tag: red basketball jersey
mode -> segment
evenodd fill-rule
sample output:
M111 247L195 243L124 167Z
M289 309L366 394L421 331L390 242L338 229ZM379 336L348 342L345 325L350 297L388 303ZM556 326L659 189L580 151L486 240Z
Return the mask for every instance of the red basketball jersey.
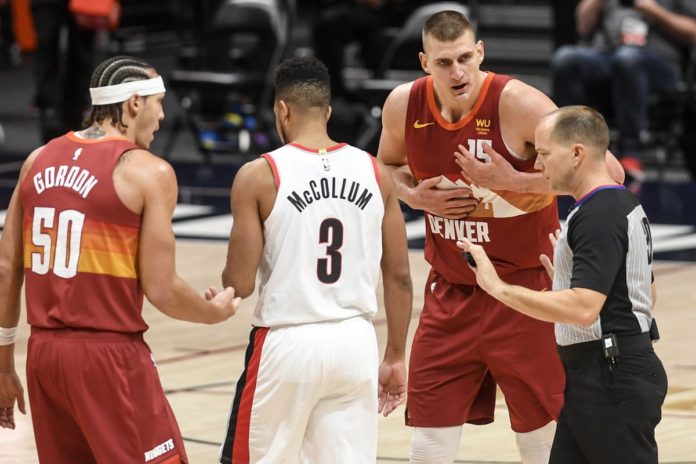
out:
M21 198L24 212L23 219L24 260L28 321L30 325L45 328L80 328L124 332L142 332L148 328L141 315L143 295L138 278L137 257L141 216L129 210L116 194L112 174L123 152L139 147L125 140L116 138L96 140L81 139L71 132L49 142L36 158L21 186Z
M558 227L558 216L555 196L548 194L535 194L493 190L472 186L473 194L481 200L478 208L468 216L459 220L446 219L425 211L426 231L425 258L443 278L453 283L476 284L476 279L456 245L456 241L465 238L484 247L501 276L518 269L540 267L539 253L553 254L547 235ZM457 123L449 123L441 116L435 97L432 78L427 76L414 81L410 95L406 120L405 135L408 163L416 181L443 175L453 183L463 183L453 154L461 143L484 163L488 157L483 150L483 144L488 144L505 158L517 171L534 172L534 158L523 160L511 154L501 135L499 112L500 94L511 77L489 72L483 84L477 101L470 113Z

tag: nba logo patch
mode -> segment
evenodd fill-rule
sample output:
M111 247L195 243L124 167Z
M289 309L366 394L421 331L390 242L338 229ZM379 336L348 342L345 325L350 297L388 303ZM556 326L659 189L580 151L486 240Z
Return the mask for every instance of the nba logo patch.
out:
M330 171L331 168L330 165L328 158L322 158L322 162L324 170L325 171Z

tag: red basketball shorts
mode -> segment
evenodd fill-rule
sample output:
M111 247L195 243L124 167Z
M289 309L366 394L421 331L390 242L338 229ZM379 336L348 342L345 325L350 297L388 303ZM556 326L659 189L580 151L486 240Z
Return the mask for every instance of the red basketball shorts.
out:
M60 330L44 330L32 328L28 351L27 368L28 390L38 454L41 462L61 463L142 463L163 464L186 463L187 459L180 433L171 409L164 395L150 351L140 334L131 334L64 329Z
M410 360L407 411L407 424L422 427L448 427L466 423L483 424L493 422L497 383L504 393L510 416L512 429L521 433L532 431L557 418L563 403L564 372L556 350L553 324L535 320L507 307L476 286L451 284L431 270L425 289L424 306L414 338ZM504 281L540 290L551 285L543 269L519 271L504 277Z

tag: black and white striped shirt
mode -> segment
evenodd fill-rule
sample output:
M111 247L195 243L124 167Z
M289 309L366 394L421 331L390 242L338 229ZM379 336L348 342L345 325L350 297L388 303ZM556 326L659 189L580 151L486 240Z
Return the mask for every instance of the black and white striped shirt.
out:
M602 333L614 333L618 335L635 335L648 331L651 323L652 291L652 244L648 219L638 200L622 186L606 186L597 188L581 199L572 208L554 252L554 276L553 289L582 288L591 289L608 296L597 318L588 328L559 322L555 326L557 343L562 346L601 339Z

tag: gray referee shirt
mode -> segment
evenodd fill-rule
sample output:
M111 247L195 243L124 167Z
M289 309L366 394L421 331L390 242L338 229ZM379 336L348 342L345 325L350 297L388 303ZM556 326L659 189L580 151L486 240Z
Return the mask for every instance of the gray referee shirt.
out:
M592 191L573 205L554 252L554 276L553 289L584 288L594 290L608 296L595 322L588 327L564 323L555 323L556 342L563 346L600 339L603 333L614 333L620 336L635 335L648 331L651 323L652 291L652 245L649 222L642 207L636 198L622 186L603 186Z

